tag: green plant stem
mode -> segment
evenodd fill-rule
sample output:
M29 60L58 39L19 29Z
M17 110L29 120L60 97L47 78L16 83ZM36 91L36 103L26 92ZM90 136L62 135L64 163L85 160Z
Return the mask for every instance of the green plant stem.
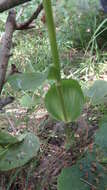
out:
M43 0L43 5L45 10L46 20L47 25L48 29L49 38L51 47L52 55L55 69L56 68L58 72L58 77L56 79L56 84L58 93L60 97L60 100L64 116L65 122L67 122L67 117L66 110L65 108L63 95L62 88L61 80L60 67L59 55L58 50L56 39L56 33L55 29L53 16L52 11L51 0Z
M66 145L70 145L68 144L71 142L70 139L71 141L70 136L70 132L68 127L66 125L65 129L66 141Z
M59 72L59 76L60 74L60 64L58 51L56 39L56 33L55 29L53 16L52 11L51 0L43 0L43 5L45 10L46 20L47 25L48 29L49 38L51 47L52 54L54 63L54 65Z

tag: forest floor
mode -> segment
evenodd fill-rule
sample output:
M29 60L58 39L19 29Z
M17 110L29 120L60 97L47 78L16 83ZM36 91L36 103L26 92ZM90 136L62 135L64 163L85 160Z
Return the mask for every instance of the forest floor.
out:
M61 122L58 122L52 119L42 105L38 107L33 113L31 110L22 108L20 105L13 103L13 105L7 107L4 113L0 114L0 128L5 129L9 132L14 135L26 132L32 132L39 137L41 143L40 147L40 151L39 151L37 156L24 166L20 168L13 170L9 172L5 172L0 173L0 186L1 190L57 190L57 178L61 171L64 167L71 166L76 163L80 155L86 151L87 147L92 148L93 142L94 133L98 128L98 124L100 119L103 115L106 108L101 109L97 106L91 106L88 102L85 106L82 115L76 122L70 123L67 126ZM70 70L70 65L63 68L63 72L66 76L71 77L73 71L75 73L78 63L75 68L75 64L79 59L79 63L82 62L82 55L81 50L78 54L77 51L73 50L63 54L63 60L68 56L72 61L72 65L74 63L74 67L71 68L74 70ZM83 72L81 75L79 71L79 78L84 82L90 84L98 77L92 73L86 77ZM70 131L71 137L70 148L66 147L68 146L66 142L65 131L64 133L66 127L68 127ZM99 79L107 80L106 69L106 61L102 70L100 70ZM75 137L72 141L72 136L75 132Z
M92 107L86 107L82 115L83 115L78 121L73 123L69 123L68 128L74 130L76 135L75 140L71 142L70 149L66 149L64 128L67 126L61 122L57 122L51 118L47 113L45 109L40 107L37 111L32 114L29 114L26 109L22 109L15 106L16 107L11 109L10 106L7 110L7 113L10 113L10 117L7 116L7 121L6 118L6 114L2 115L0 122L3 130L3 126L7 126L7 130L12 134L17 134L22 133L26 131L30 131L34 133L39 137L41 143L41 147L37 157L35 158L25 166L6 173L0 173L0 186L2 190L49 190L49 189L53 190L57 190L57 178L60 173L62 168L69 166L72 166L76 162L78 158L87 148L89 146L91 147L93 143L93 139L94 131L98 128L98 124L99 120L103 114L103 112L98 111L97 106L96 108ZM27 118L27 123L26 121ZM16 125L17 122L17 127Z
M94 135L99 126L100 118L104 115L105 109L107 112L107 104L102 107L98 106L93 106L88 102L85 106L82 115L76 122L70 123L67 125L52 119L47 112L43 105L38 106L38 108L33 110L23 108L19 103L19 99L23 94L15 92L8 86L5 90L6 95L11 94L17 97L15 102L7 107L5 112L0 114L0 129L5 130L14 135L26 132L32 132L38 136L41 144L40 149L36 157L32 159L29 163L22 167L8 172L0 172L0 190L57 190L57 178L64 167L71 166L76 163L78 159L87 149L87 147L92 150ZM58 45L59 45L62 72L62 76L66 78L73 78L78 80L83 88L85 87L89 87L96 79L107 80L107 53L106 49L99 49L96 42L91 44L94 50L86 53L85 50L89 43L87 39L88 34L87 29L91 30L95 27L96 30L98 28L93 24L94 18L87 17L87 14L82 16L73 16L71 11L69 15L67 9L64 16L63 12L63 5L62 9L58 8L58 16L60 10L60 17L56 17ZM39 21L36 29L25 32L16 33L15 39L15 46L13 50L13 56L10 61L10 65L14 62L21 72L43 71L48 68L51 58L45 25ZM71 139L70 144L67 144L65 133L65 128L69 127L70 137ZM73 18L76 23L78 23L73 35L71 31ZM83 41L78 41L78 31L80 32ZM74 42L78 43L76 47L72 47ZM78 22L75 18L81 19ZM83 30L78 30L82 26ZM91 19L87 22L86 18ZM42 94L46 94L42 90ZM84 47L81 46L86 43ZM74 29L75 29L75 22L74 24ZM67 20L67 15L69 16ZM72 139L72 134L74 135Z

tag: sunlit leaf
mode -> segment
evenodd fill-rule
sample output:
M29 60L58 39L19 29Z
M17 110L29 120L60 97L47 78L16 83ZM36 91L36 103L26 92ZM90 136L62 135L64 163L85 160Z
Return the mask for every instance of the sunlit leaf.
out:
M34 90L38 88L47 78L48 74L47 70L46 72L42 73L27 73L19 74L15 74L9 77L7 82L9 82L9 83L12 87L13 89L18 90Z
M102 104L106 102L107 102L107 81L101 80L97 80L99 81L95 81L95 82L90 88L87 92L87 96L90 97L91 101L92 104L95 105Z

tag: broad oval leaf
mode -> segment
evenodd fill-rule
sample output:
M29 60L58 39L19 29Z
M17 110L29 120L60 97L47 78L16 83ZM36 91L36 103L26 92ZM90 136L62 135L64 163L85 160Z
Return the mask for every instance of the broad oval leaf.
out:
M0 171L7 171L15 168L20 167L24 165L29 161L35 156L36 156L36 155L38 151L40 146L38 138L33 134L32 133L28 133L28 135L27 133L24 139L21 143L12 145L10 146L6 149L4 149L5 153L1 155L0 160Z
M58 92L58 86L57 88L55 84L53 84L47 93L45 99L45 104L48 111L56 120L60 120L66 122L70 122L75 120L81 113L83 107L84 101L84 97L81 88L79 84L76 80L68 79L68 80L66 79L61 81L62 85L61 88L63 96L65 109L67 117L67 120L65 120L62 107L61 104L60 96Z
M88 185L82 182L80 179L82 177L81 174L80 170L79 170L78 166L72 166L72 169L71 167L63 169L58 179L58 190L89 190Z
M95 142L97 146L98 144L98 153L99 151L98 155L98 159L99 159L101 163L107 164L107 115L103 117L100 123L100 127L99 128L95 135Z
M58 178L58 190L90 190L91 188L93 189L100 190L104 189L106 190L107 186L107 179L106 170L102 167L101 163L100 165L96 159L95 153L93 151L91 154L88 152L87 152L84 158L83 158L76 163L76 165L71 166L73 167L64 168ZM95 169L93 165L94 162L96 169L93 173L93 170L91 169ZM97 178L98 180L98 181L96 180ZM86 175L87 173L87 177ZM99 176L101 177L98 177Z
M100 127L99 128L95 135L95 143L101 147L102 149L106 149L106 153L107 151L107 116L105 116L100 123Z
M98 81L94 81L96 82L91 86L87 92L87 96L91 99L91 103L94 105L105 104L103 103L107 102L107 81L101 80L96 80Z
M32 90L32 91L39 87L47 78L48 76L48 71L47 71L43 73L27 73L19 74L15 74L9 77L7 82L11 85L14 90Z

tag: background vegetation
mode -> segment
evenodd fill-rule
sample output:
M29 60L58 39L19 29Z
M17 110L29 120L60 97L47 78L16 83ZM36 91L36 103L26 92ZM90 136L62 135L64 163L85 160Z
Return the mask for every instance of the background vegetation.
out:
M32 132L39 137L41 143L39 152L37 156L24 166L5 173L1 171L0 184L1 190L14 190L18 189L35 190L33 189L42 190L71 190L72 183L68 178L72 178L74 183L78 178L78 187L73 186L76 190L84 181L84 190L102 189L106 190L107 186L106 182L106 178L107 150L106 152L107 143L105 134L107 130L105 126L107 126L107 65L107 15L103 12L99 1L95 0L76 0L58 0L52 3L56 30L56 35L60 58L61 68L61 74L62 78L70 79L72 78L78 80L84 93L86 103L82 114L85 117L86 123L80 121L72 122L68 124L54 120L46 111L44 103L44 97L53 81L49 81L47 80L35 90L26 90L25 85L23 89L21 90L17 89L14 76L13 77L12 82L10 81L4 86L2 94L4 96L10 95L15 97L15 102L7 107L3 113L0 113L0 128L14 135L23 134L26 132ZM50 48L45 15L43 10L37 20L33 21L36 28L22 31L17 31L14 33L12 49L13 56L10 58L8 72L10 71L12 64L15 64L18 69L21 73L32 73L39 72L44 73L48 71L49 67L53 62ZM25 4L22 15L18 19L20 22L28 19L40 2L39 0L33 0L32 2ZM2 37L6 20L8 13L6 12L0 15L0 36ZM99 132L97 137L95 135L95 144L98 144L100 148L96 148L96 145L92 147L95 130L102 125L104 130ZM64 129L66 124L68 127L68 139L65 146L65 136ZM87 132L86 125L89 127L89 136L86 143L85 137ZM87 154L83 161L80 160L81 152ZM17 15L22 7L22 5L16 7ZM81 171L85 176L85 181L81 180ZM75 173L72 177L71 165ZM85 150L89 147L92 151L87 152ZM26 80L28 86L30 86L28 77ZM95 154L97 154L98 162L96 161ZM99 143L101 138L103 138L103 142ZM104 175L100 180L100 174ZM72 166L76 161L77 165ZM90 152L95 152L91 155L90 157ZM77 133L76 140L75 137L75 133ZM12 90L16 88L17 90Z

